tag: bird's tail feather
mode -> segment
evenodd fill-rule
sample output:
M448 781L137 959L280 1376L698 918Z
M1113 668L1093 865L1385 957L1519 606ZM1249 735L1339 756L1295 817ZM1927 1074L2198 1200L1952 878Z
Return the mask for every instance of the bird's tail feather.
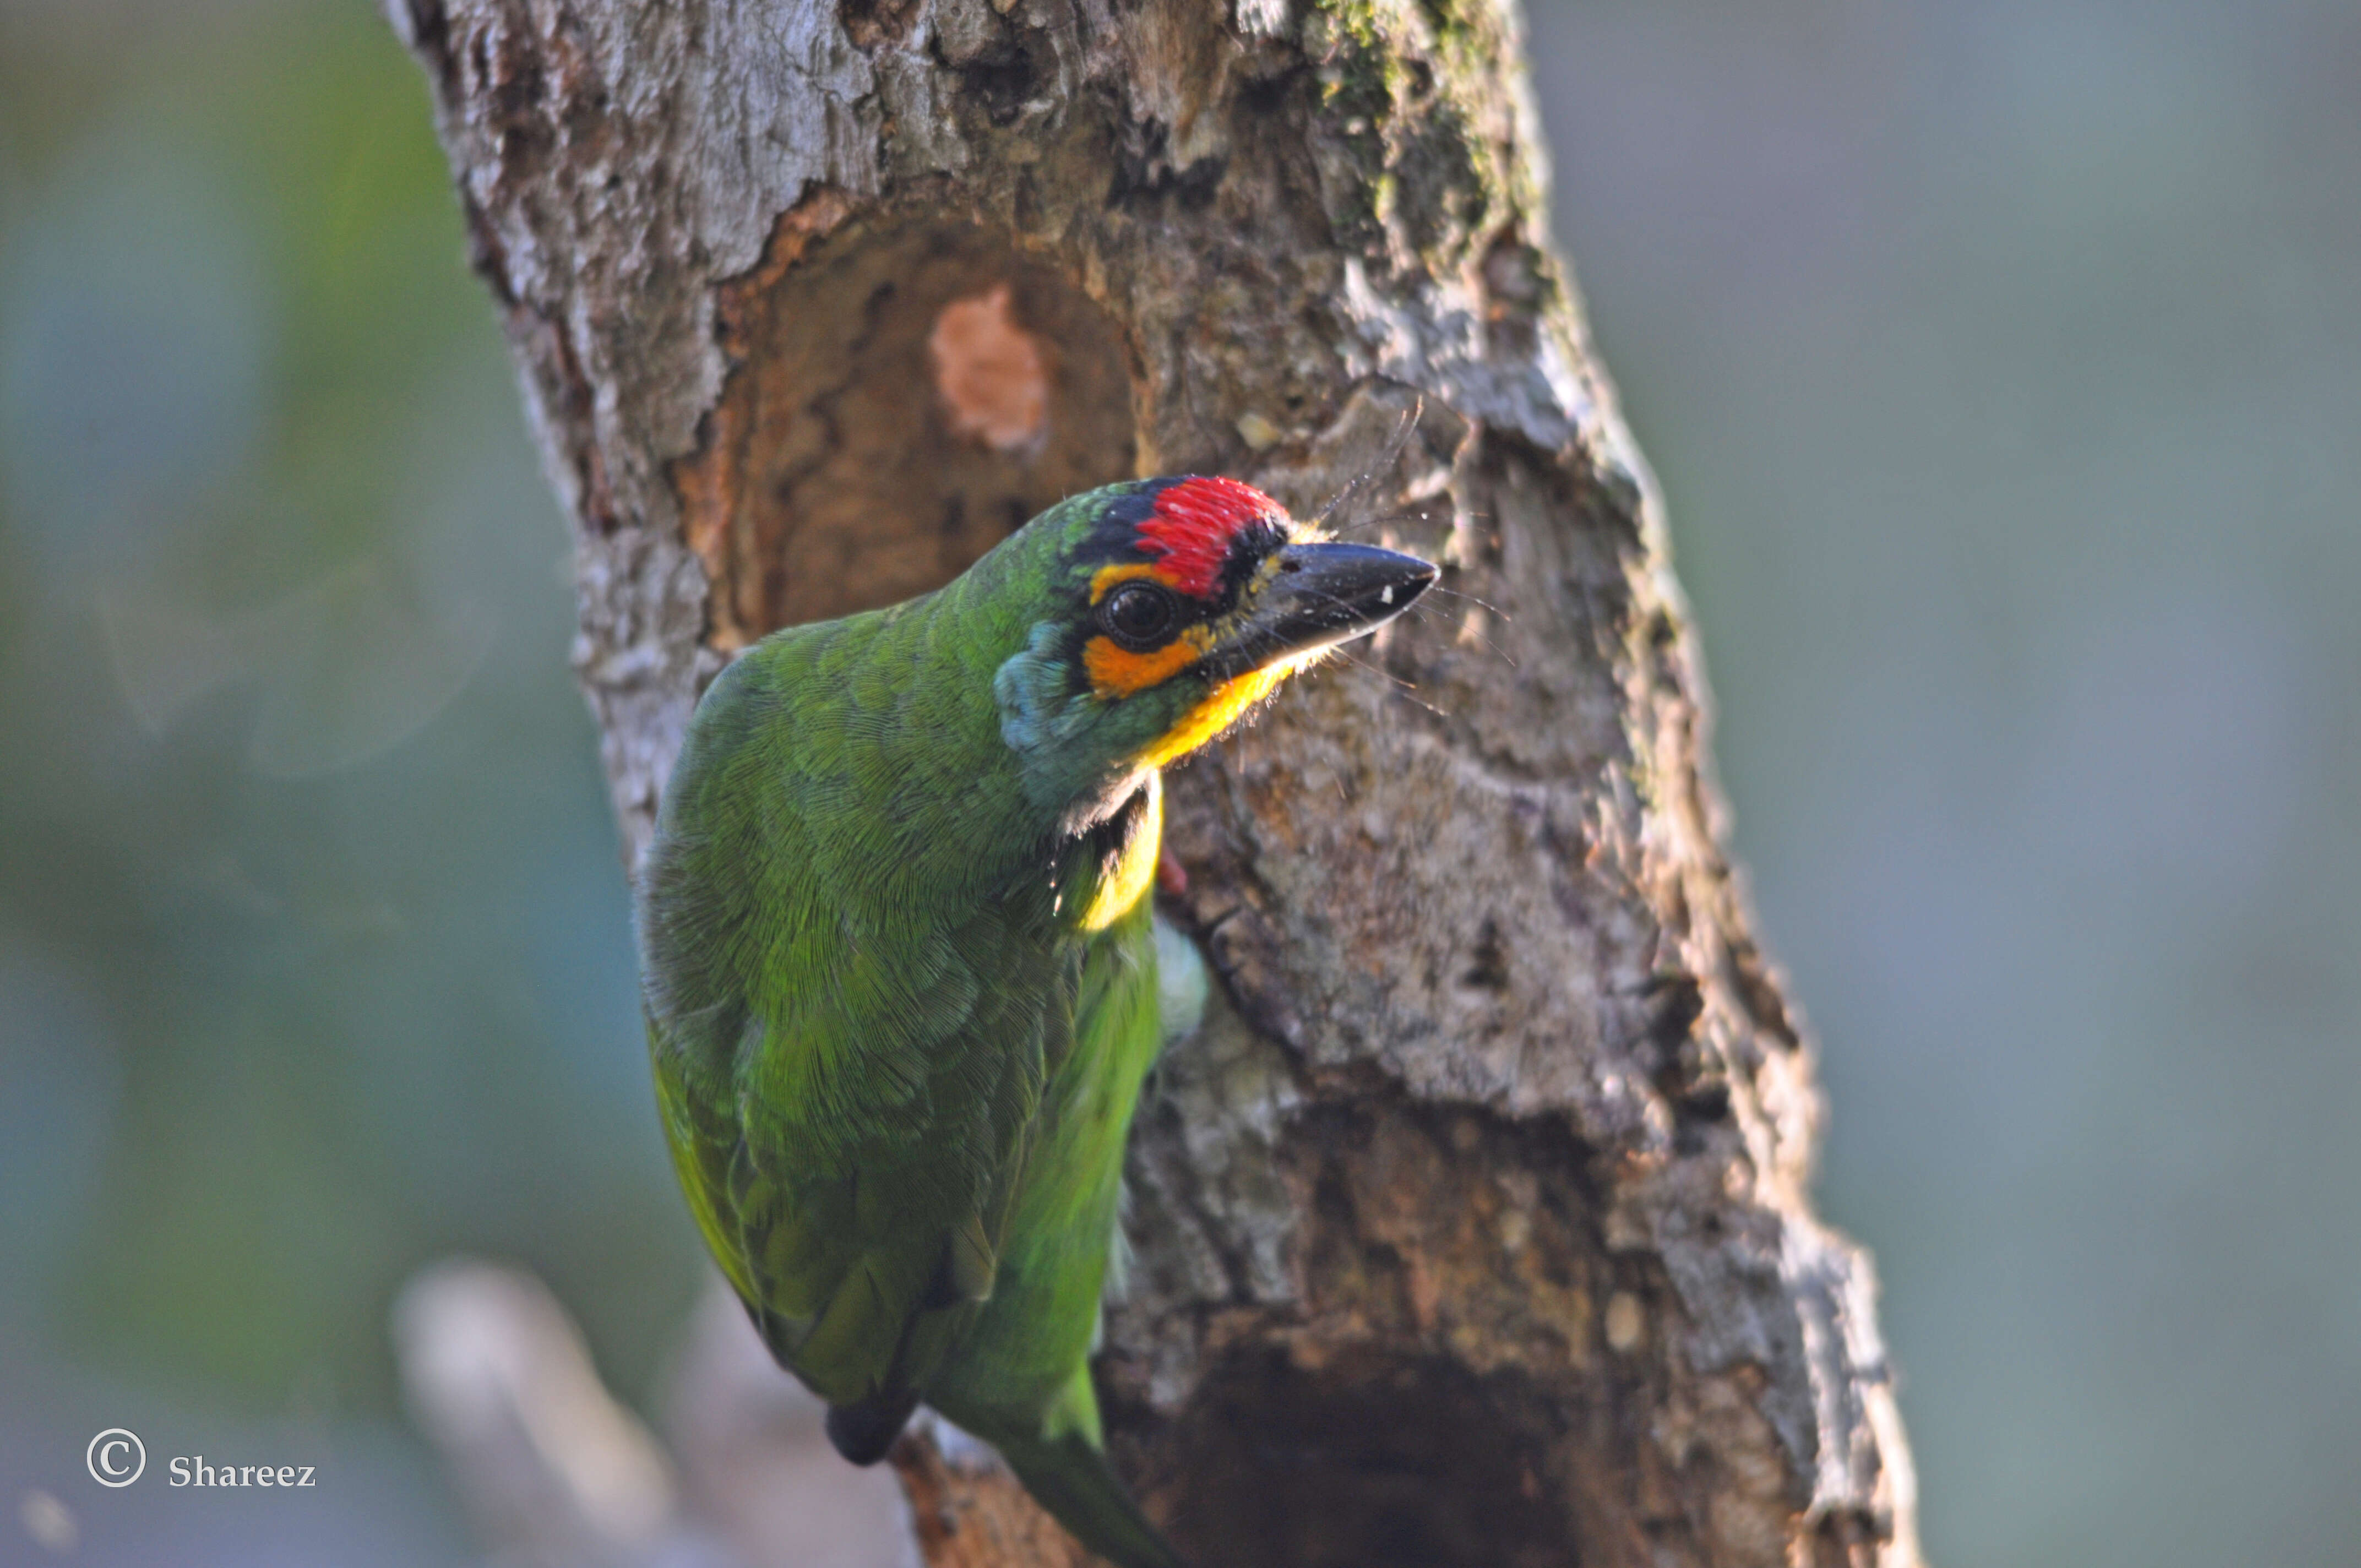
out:
M1027 1488L1082 1544L1122 1568L1186 1568L1185 1563L1139 1509L1104 1456L1081 1432L1070 1431L1055 1438L994 1438L994 1444Z

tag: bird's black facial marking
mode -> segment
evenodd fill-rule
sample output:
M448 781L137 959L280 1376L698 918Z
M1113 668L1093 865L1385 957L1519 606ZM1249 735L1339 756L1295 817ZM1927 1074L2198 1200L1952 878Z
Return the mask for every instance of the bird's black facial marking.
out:
M1234 535L1223 562L1217 592L1217 612L1224 612L1235 608L1240 591L1266 558L1277 553L1291 541L1289 532L1274 518L1256 521Z

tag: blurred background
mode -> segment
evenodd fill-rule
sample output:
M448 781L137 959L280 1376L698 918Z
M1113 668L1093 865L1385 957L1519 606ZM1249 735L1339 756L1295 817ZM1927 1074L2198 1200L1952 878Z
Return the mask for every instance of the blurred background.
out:
M1829 1215L1875 1246L1937 1563L2348 1564L2361 1545L2361 16L2353 1L1532 0L1539 96L1556 154L1557 219L1638 434L1661 475L1722 705L1719 751L1766 933L1818 1028L1834 1113L1820 1191ZM420 78L363 0L0 0L0 1562L462 1564L479 1552L398 1390L388 1325L402 1281L454 1251L524 1264L576 1314L607 1381L653 1417L704 1276L649 1114L622 883L588 720L571 682L565 529L531 453L488 300L469 275ZM96 1487L82 1471L89 1434L118 1424L162 1455L320 1464L334 1486L288 1496Z

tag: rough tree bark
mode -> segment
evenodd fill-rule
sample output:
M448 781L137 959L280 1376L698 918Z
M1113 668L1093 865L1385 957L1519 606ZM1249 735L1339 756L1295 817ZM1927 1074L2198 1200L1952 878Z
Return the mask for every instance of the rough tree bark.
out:
M1185 1550L1220 1565L1915 1563L1913 1488L1861 1254L1813 1220L1805 1189L1820 1107L1799 1022L1756 945L1718 833L1698 661L1647 480L1584 337L1570 279L1547 243L1542 149L1510 0L388 0L431 80L480 270L500 301L549 469L578 522L582 674L628 843L637 852L695 695L734 649L775 625L892 600L947 579L1039 505L1112 477L1187 470L1237 474L1310 514L1374 461L1383 472L1342 516L1445 563L1448 589L1354 663L1329 667L1170 781L1170 839L1189 883L1167 906L1223 980L1207 1028L1163 1066L1133 1149L1130 1292L1110 1313L1100 1374L1118 1461ZM1072 1551L988 1463L922 1436L898 1454L930 1563L1072 1562Z

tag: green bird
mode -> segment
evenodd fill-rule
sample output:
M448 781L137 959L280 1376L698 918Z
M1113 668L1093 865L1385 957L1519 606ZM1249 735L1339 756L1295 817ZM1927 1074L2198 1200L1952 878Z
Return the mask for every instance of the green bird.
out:
M890 608L778 631L750 648L712 684L692 717L637 889L644 1003L662 1119L676 1169L705 1240L776 1359L828 1404L830 1440L855 1464L880 1460L920 1401L996 1448L1029 1490L1082 1543L1126 1568L1179 1568L1180 1561L1107 1467L1089 1363L1117 1230L1124 1149L1143 1079L1162 1044L1151 905L1162 829L1159 770L1211 740L1319 653L1400 614L1435 579L1424 560L1323 537L1245 483L1196 477L1120 483L1064 500L1031 521L944 588Z

